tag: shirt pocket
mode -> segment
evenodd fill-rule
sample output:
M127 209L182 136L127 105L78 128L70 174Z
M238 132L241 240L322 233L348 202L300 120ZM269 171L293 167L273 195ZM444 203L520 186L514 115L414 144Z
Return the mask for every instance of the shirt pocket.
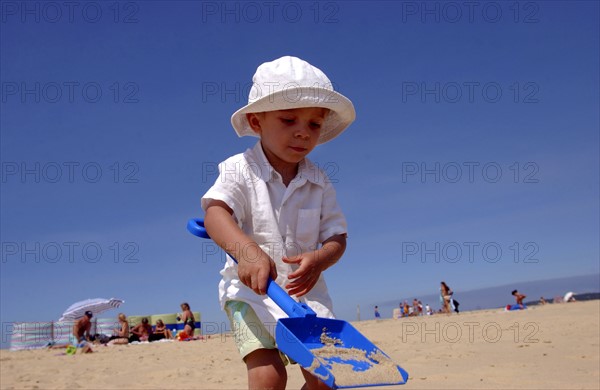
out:
M320 217L321 209L300 209L298 212L298 218L296 228L296 243L304 250L314 250L317 246L320 228Z

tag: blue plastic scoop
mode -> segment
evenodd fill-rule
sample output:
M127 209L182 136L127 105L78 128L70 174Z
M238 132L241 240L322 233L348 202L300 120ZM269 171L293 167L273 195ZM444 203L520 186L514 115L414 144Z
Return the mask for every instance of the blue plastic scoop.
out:
M267 288L267 295L290 317L280 319L275 328L277 348L333 389L404 384L408 378L408 373L395 363L391 359L350 324L343 320L319 318L312 309L305 304L297 302L269 277ZM210 239L202 219L190 219L187 226L189 232L199 237Z

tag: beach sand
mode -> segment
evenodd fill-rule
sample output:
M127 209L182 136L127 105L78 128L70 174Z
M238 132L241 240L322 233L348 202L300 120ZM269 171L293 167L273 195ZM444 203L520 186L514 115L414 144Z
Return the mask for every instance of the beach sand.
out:
M358 322L353 324L409 373L410 378L404 388L425 389L600 389L600 300L534 307L523 311L506 312L500 309L466 312L460 314ZM246 389L246 370L237 353L231 335L217 335L203 341L158 343L118 346L96 346L93 354L62 355L63 350L0 351L0 389ZM298 389L304 384L298 366L288 366L288 389Z

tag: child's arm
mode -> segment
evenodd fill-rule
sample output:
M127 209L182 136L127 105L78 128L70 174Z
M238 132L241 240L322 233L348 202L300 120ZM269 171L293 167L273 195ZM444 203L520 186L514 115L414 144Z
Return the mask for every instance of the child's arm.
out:
M206 207L205 220L205 227L209 235L217 244L238 261L238 275L242 283L250 288L258 294L263 295L266 293L267 280L269 276L275 281L277 274L275 264L271 258L260 248L258 244L248 237L239 227L232 217L233 211L226 203L218 200L211 200Z
M290 295L303 296L311 290L317 282L321 273L336 263L342 256L346 248L346 235L342 234L333 236L325 240L321 248L312 252L308 252L292 257L285 257L282 259L285 263L292 264L300 264L299 268L288 276L291 281L286 287Z

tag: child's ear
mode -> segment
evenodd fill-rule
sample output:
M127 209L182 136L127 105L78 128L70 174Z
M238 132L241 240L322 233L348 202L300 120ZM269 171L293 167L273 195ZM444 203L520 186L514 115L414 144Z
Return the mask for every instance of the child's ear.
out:
M261 132L261 123L260 125L261 119L259 113L248 113L247 112L246 117L250 126L255 133L260 134Z

